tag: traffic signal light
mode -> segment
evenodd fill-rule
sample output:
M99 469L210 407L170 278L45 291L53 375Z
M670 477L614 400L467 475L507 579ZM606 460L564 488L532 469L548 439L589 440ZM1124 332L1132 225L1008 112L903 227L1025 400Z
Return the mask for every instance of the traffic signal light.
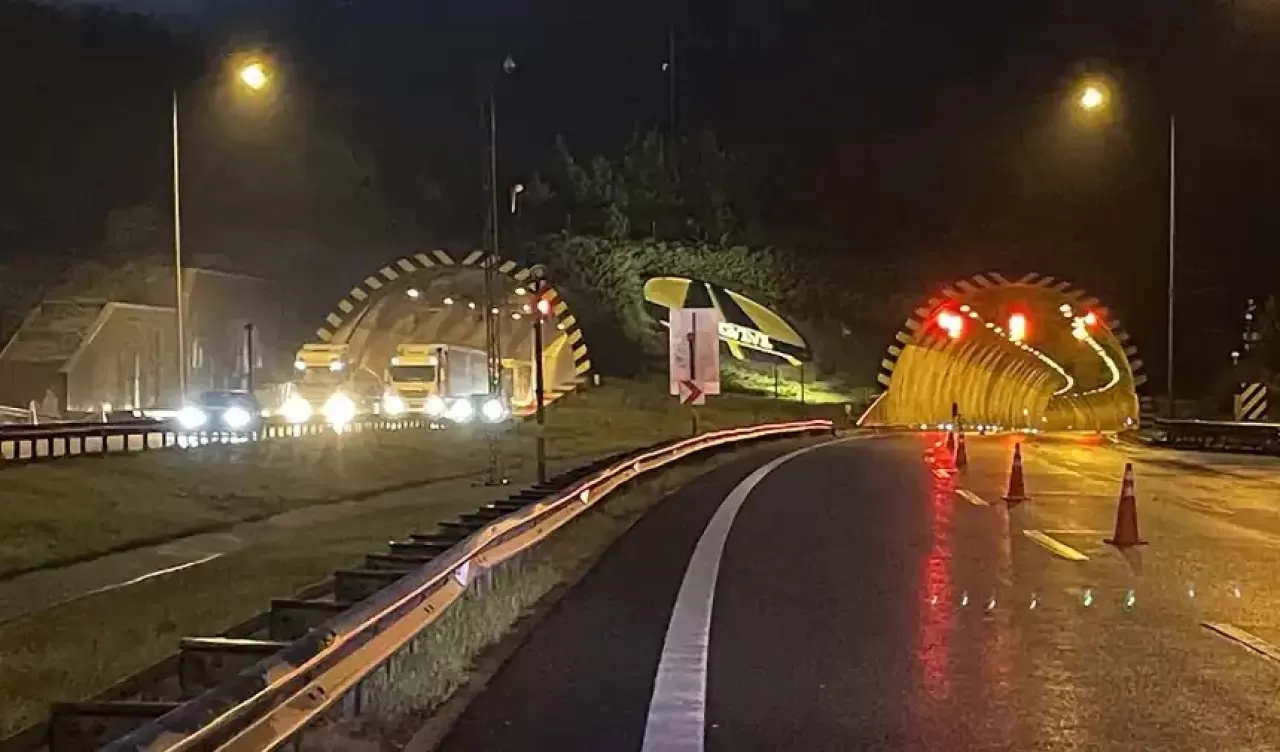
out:
M959 339L963 334L965 322L963 317L956 313L948 310L943 310L937 314L936 319L938 326L942 329L949 335L951 339Z
M1015 342L1021 342L1025 340L1027 336L1027 319L1025 315L1021 313L1015 313L1009 316L1008 325L1008 330L1009 338Z

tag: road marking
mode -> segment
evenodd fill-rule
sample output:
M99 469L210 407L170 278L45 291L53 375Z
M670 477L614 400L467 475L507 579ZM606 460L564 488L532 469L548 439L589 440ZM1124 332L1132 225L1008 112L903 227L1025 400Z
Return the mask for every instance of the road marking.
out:
M1091 536L1104 535L1109 535L1113 533L1112 529L1100 530L1092 530L1071 528L1073 529L1049 529L1038 531L1048 536L1067 535L1087 535Z
M989 506L989 503L973 492L963 489L956 489L955 493L970 503L977 506Z
M734 519L751 492L769 473L793 458L848 439L838 439L800 449L775 459L757 469L735 487L722 502L704 530L691 557L674 606L665 637L649 707L641 752L703 751L704 747L707 675L711 620L718 572L724 548Z
M1041 531L1023 529L1024 535L1055 555L1070 561L1087 561L1089 557L1077 550L1053 538Z
M222 556L222 553L215 553L198 559L173 566L152 571L125 581L111 584L87 591L75 597L75 599L86 597L127 587L141 583L151 579L174 573L205 564Z
M1243 629L1227 623L1202 622L1202 626L1214 633L1251 650L1276 663L1280 663L1280 650L1253 634Z

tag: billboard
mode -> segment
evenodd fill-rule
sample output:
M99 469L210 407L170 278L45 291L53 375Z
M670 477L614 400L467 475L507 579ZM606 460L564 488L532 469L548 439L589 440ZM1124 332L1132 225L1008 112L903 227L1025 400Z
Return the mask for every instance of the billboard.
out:
M719 312L718 337L735 359L777 364L780 360L795 366L811 359L809 348L803 337L779 314L744 295L713 284L681 277L655 277L644 284L643 294L651 314L665 325L671 326L671 310L710 308Z

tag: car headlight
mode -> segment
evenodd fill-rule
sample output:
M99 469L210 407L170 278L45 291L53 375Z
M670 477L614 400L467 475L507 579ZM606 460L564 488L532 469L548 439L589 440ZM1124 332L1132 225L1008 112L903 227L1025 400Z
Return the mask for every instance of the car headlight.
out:
M404 414L407 408L404 400L398 395L394 394L384 395L382 403L384 413L390 416L398 416Z
M469 399L461 398L456 400L449 406L447 416L453 421L459 423L465 423L470 421L474 416L474 408Z
M195 430L204 426L207 421L207 414L201 409L194 406L185 406L179 412L177 418L180 425L187 430Z
M492 423L501 421L506 417L506 407L501 399L494 397L490 397L484 401L481 407L481 413L485 420Z
M323 413L327 421L336 428L343 428L352 421L356 414L356 406L354 401L349 397L339 392L334 394L328 399L323 407Z
M293 395L286 400L281 409L281 413L290 424L300 424L308 422L311 418L313 414L313 408L307 400L297 395Z
M252 418L251 414L244 408L237 406L232 406L224 411L222 417L222 422L229 428L233 430L239 430L248 426Z
M446 414L447 406L444 400L439 396L434 394L427 397L425 401L424 410L427 415L433 417L438 417Z

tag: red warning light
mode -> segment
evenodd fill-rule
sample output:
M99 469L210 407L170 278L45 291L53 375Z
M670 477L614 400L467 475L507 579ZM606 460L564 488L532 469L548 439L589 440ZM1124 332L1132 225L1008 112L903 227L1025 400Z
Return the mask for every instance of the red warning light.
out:
M545 296L538 299L536 305L536 309L541 317L545 317L551 313L551 303Z
M936 319L938 326L945 331L953 339L957 339L962 336L964 328L964 321L963 317L949 310L945 310L938 313Z
M1027 319L1025 315L1021 313L1014 313L1009 317L1008 324L1008 330L1009 338L1015 342L1021 342L1025 340L1027 336Z

